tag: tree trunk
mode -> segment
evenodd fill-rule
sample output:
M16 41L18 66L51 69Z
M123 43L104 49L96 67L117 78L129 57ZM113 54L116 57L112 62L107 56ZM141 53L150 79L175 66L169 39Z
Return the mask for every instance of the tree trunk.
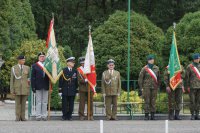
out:
M106 0L102 0L101 5L104 12L105 14L106 12Z

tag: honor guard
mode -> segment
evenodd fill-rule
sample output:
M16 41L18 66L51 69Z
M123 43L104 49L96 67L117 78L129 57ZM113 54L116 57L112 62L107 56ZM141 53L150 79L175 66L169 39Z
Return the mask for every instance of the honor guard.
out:
M43 70L45 59L45 54L44 52L40 52L38 55L38 62L32 65L31 83L33 93L36 93L36 120L39 121L41 120L46 121L47 119L47 108L48 98L49 82L49 78Z
M11 92L15 97L15 107L16 117L16 121L26 121L25 116L26 103L27 97L29 94L30 85L29 74L30 68L28 66L24 65L25 61L25 56L21 55L17 57L18 61L18 64L12 67L11 70L10 88Z
M185 79L186 85L186 89L188 90L190 99L190 108L191 116L191 120L200 120L199 116L200 100L200 67L199 60L200 62L200 57L199 53L195 53L197 54L193 54L192 59L193 57L193 62L187 66Z
M84 114L86 99L88 102L88 81L86 75L84 73L84 63L85 59L84 57L80 57L79 60L79 62L81 66L78 69L77 67L78 77L79 93L79 98L80 96L79 103L79 114L80 120L84 120L85 116ZM95 120L93 118L93 94L94 94L91 90L90 93L90 115L89 119L91 120Z
M168 94L168 106L169 114L168 119L171 120L181 120L180 116L179 115L181 109L182 97L182 93L186 92L185 91L184 87L183 80L185 77L185 71L182 65L181 68L181 80L182 80L180 84L177 86L175 90L172 90L171 86L170 88L170 75L168 70L168 66L167 66L164 73L164 80L166 87L166 91Z
M77 77L77 72L74 68L75 62L75 57L71 57L66 60L67 64L67 67L63 69L63 73L59 80L59 87L62 93L62 114L63 112L62 120L72 120L72 115L74 107L74 102L77 91L78 86Z
M156 104L157 92L159 88L160 82L160 74L158 66L154 65L154 59L155 59L154 55L149 55L148 54L147 59L148 64L142 68L141 72L140 72L138 81L139 85L139 96L142 96L143 94L144 102L145 120L150 120L148 119L155 120L155 115L154 117L156 110ZM151 118L149 118L149 113L151 113Z
M114 70L115 66L115 61L113 59L109 59L107 62L107 64L108 70L104 71L102 75L102 81L101 85L102 89L102 93L105 100L106 114L106 119L109 120L117 120L117 100L119 95L120 97L121 88L121 84L120 73L118 71Z

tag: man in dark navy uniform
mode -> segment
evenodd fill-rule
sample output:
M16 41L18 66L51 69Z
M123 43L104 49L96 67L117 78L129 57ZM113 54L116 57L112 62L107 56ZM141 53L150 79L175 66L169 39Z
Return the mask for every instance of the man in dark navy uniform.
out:
M31 83L32 89L33 92L36 93L36 120L38 121L42 120L46 121L47 119L47 109L48 97L49 83L49 79L48 77L43 70L45 58L45 54L44 52L40 52L38 55L38 59L39 61L32 65Z
M77 77L77 71L74 69L73 69L75 62L75 57L71 57L66 60L67 62L67 67L63 69L63 73L59 80L59 87L62 93L62 111L63 115L62 118L64 120L72 120L72 115L74 107L74 101L77 91L78 86Z

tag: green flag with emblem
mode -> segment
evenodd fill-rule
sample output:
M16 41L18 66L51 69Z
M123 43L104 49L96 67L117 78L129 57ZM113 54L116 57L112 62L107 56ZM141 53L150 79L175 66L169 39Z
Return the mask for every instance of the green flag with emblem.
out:
M44 65L44 70L46 74L47 74L51 81L51 82L55 84L59 78L62 73L62 69L59 57L59 55L56 43L55 35L53 25L54 27L54 19L52 19L50 25L48 33L48 37L46 43L46 47L48 48L46 58Z
M169 63L168 67L168 71L170 75L170 85L173 90L175 90L177 86L178 86L181 81L181 67L180 63L179 56L177 48L176 39L175 32L173 31L172 41L170 53Z

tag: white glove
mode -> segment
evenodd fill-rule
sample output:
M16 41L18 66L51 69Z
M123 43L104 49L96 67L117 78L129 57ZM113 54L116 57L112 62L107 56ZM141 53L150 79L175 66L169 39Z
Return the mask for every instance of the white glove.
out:
M105 95L107 94L103 94L103 97L107 96Z
M171 91L170 87L166 87L166 89L167 93L171 93Z
M85 82L88 82L88 79L85 79Z
M182 92L185 93L185 89L183 85L182 88Z

